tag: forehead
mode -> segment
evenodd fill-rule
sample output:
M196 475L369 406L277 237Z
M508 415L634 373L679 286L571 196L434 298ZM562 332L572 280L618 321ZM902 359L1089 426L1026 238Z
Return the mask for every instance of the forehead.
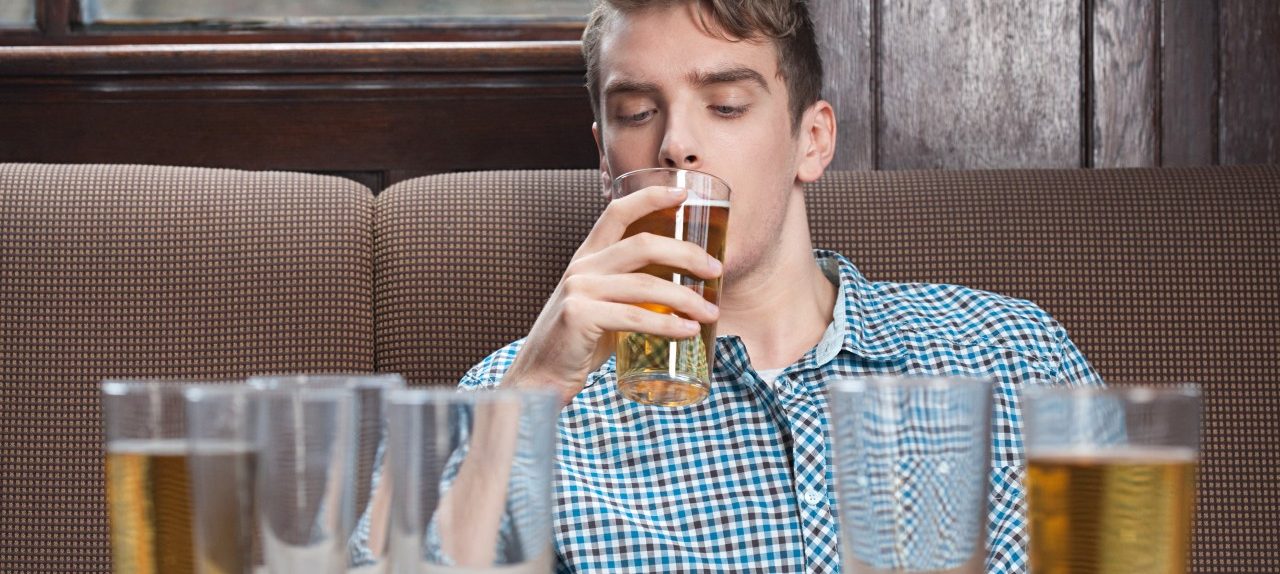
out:
M697 1L681 5L646 9L616 14L603 32L600 50L600 86L607 86L611 80L623 79L648 81L662 85L672 82L687 81L702 71L744 67L757 71L770 85L780 83L777 52L774 42L764 39L737 40L726 38L715 29L708 29L703 25ZM710 26L715 26L708 15L706 20Z

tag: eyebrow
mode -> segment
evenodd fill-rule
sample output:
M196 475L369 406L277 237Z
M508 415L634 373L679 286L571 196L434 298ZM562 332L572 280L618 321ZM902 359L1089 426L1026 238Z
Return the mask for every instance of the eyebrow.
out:
M750 68L741 66L709 71L696 70L690 73L689 80L696 86L700 88L715 84L745 82L754 83L766 92L770 91L764 77L758 72Z
M610 96L626 93L631 93L650 94L659 92L657 84L648 82L626 79L611 80L604 89L604 95L606 100Z

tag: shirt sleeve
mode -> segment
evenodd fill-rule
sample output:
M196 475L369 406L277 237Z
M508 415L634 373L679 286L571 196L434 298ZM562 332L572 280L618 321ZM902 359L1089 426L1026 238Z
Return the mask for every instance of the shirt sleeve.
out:
M1105 385L1102 379L1086 358L1069 337L1064 327L1054 320L1053 327L1059 348L1058 355L1058 367L1053 377L1053 384L1074 387L1101 387Z

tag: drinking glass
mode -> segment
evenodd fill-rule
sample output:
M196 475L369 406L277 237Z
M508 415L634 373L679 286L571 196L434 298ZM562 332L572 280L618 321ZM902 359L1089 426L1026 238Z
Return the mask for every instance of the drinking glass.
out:
M204 574L250 574L254 568L255 473L258 453L254 393L254 389L242 384L221 384L217 385L189 385L186 389L189 453L188 463L194 508L195 557L197 572Z
M273 574L335 574L345 572L348 565L348 539L354 523L355 447L357 439L355 429L356 401L353 389L338 387L309 387L298 385L284 385L276 388L261 388L257 390L260 451L257 463L258 521L267 571Z
M394 574L446 573L550 573L553 568L552 532L552 477L559 401L554 393L503 390L462 392L451 390L412 389L388 393L390 428L389 456L393 493L390 553Z
M842 537L843 570L851 574L905 572L981 573L984 567L991 438L991 384L985 380L951 377L905 377L883 376L834 381L828 393L831 435L834 449Z
M175 382L108 380L101 384L103 417L106 445L106 480L113 567L114 572L134 574L186 574L195 572L189 473L186 408L183 384Z
M386 478L385 458L387 430L384 396L389 391L406 387L403 378L395 374L293 374L252 377L248 382L250 386L261 389L274 389L294 387L314 389L327 388L349 389L354 393L356 438L355 443L354 530L347 533L349 566L360 569L361 574L374 574L384 572L386 567L387 535L391 497L391 483Z
M674 339L644 333L616 332L616 361L619 393L632 400L644 404L676 407L697 404L709 395L714 358L716 325L704 323L698 335L685 339ZM730 189L724 181L705 173L682 169L655 168L634 171L619 176L612 184L611 197L617 199L649 187L679 187L688 191L687 198L681 205L647 214L626 229L624 238L645 232L695 243L723 263L730 202ZM682 270L660 265L648 265L642 272L688 287L713 304L719 304L721 278L705 281ZM654 303L646 303L639 306L659 313L674 314L672 308Z
M1194 506L1200 425L1200 392L1195 386L1174 387L1058 388L1030 388L1023 391L1024 434L1028 463L1031 569L1038 574L1073 574L1112 573L1179 574L1186 573Z

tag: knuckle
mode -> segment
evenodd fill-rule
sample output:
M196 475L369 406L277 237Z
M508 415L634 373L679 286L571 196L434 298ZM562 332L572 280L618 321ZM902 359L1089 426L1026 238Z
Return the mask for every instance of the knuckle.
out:
M566 323L575 324L579 322L587 313L587 300L579 296L569 295L564 298L562 305L561 316Z
M569 274L562 282L562 288L565 295L569 297L576 297L582 294L586 285L584 278L580 275Z

